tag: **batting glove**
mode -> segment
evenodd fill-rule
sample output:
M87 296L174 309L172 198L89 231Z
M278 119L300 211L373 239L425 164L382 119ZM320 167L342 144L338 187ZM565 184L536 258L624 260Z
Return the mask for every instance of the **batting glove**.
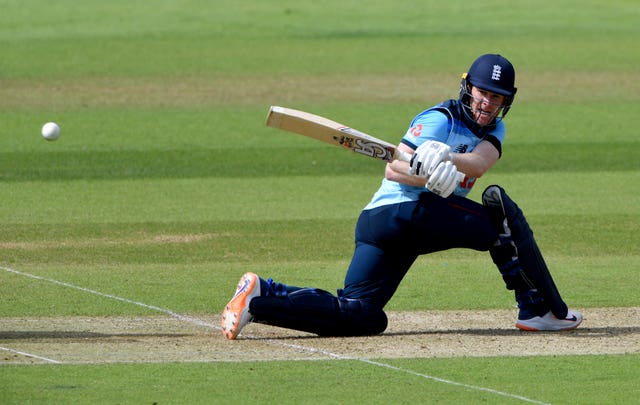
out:
M415 151L410 161L409 174L425 178L429 177L440 163L448 161L452 161L452 157L450 147L445 143L429 140L419 146Z
M445 198L449 196L453 193L464 177L464 174L458 172L456 166L450 161L446 161L438 164L433 173L428 179L425 186L431 192Z

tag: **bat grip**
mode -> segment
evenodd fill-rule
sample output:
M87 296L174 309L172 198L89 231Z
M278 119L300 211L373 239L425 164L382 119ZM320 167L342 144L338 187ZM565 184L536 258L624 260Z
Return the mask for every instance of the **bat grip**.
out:
M412 155L406 152L396 149L395 153L397 161L398 160L404 161L406 162L410 162L411 158Z

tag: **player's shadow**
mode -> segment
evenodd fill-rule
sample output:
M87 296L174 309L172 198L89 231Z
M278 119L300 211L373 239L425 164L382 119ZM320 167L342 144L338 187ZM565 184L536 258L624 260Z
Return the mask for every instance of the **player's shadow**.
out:
M523 331L515 328L511 329L483 328L458 329L440 330L426 330L404 331L385 332L381 336L401 336L424 335L466 335L489 336L517 336L530 335L534 336L539 335L554 335L563 334L574 337L609 337L640 334L640 327L593 327L592 328L584 327L568 331L541 331L535 332Z
M371 338L382 337L407 336L422 336L455 335L490 336L516 337L550 335L561 336L567 336L581 338L606 338L630 335L636 335L640 334L640 327L633 326L631 327L605 327L579 328L569 331L545 331L533 332L523 331L515 328L511 329L485 328L454 329L440 330L417 330L385 332L379 335L367 336ZM282 336L278 336L274 333L264 337L252 335L243 338L250 340L291 340L310 339L337 338L340 336L321 336L309 334L293 335L289 334ZM354 337L342 337L346 339L368 337L366 336Z

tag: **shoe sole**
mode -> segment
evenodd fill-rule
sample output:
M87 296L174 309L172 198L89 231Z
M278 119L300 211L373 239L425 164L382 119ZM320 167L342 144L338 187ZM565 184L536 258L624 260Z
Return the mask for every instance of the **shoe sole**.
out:
M582 317L578 322L578 319L574 314L573 319L565 320L571 322L577 322L575 323L564 327L552 328L554 329L548 328L531 326L518 322L514 325L519 329L525 331L535 332L542 331L566 331L575 329L582 323Z
M533 327L531 327L517 323L516 322L516 327L521 330L526 331L535 332L544 331L548 331L552 332L557 331L567 331L575 329L579 326L579 324L565 328L553 329L540 329Z
M240 332L240 331L252 318L248 312L248 305L247 298L252 297L252 294L255 289L258 282L258 276L252 273L248 273L242 277L237 287L235 295L226 306L222 314L221 322L222 332L224 337L229 340L234 340Z

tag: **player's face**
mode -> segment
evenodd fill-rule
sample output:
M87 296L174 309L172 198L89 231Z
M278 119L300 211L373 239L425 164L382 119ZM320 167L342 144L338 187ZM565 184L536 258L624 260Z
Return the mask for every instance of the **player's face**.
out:
M471 88L471 96L470 105L473 118L480 126L485 126L491 123L499 113L505 100L505 96L473 86Z

